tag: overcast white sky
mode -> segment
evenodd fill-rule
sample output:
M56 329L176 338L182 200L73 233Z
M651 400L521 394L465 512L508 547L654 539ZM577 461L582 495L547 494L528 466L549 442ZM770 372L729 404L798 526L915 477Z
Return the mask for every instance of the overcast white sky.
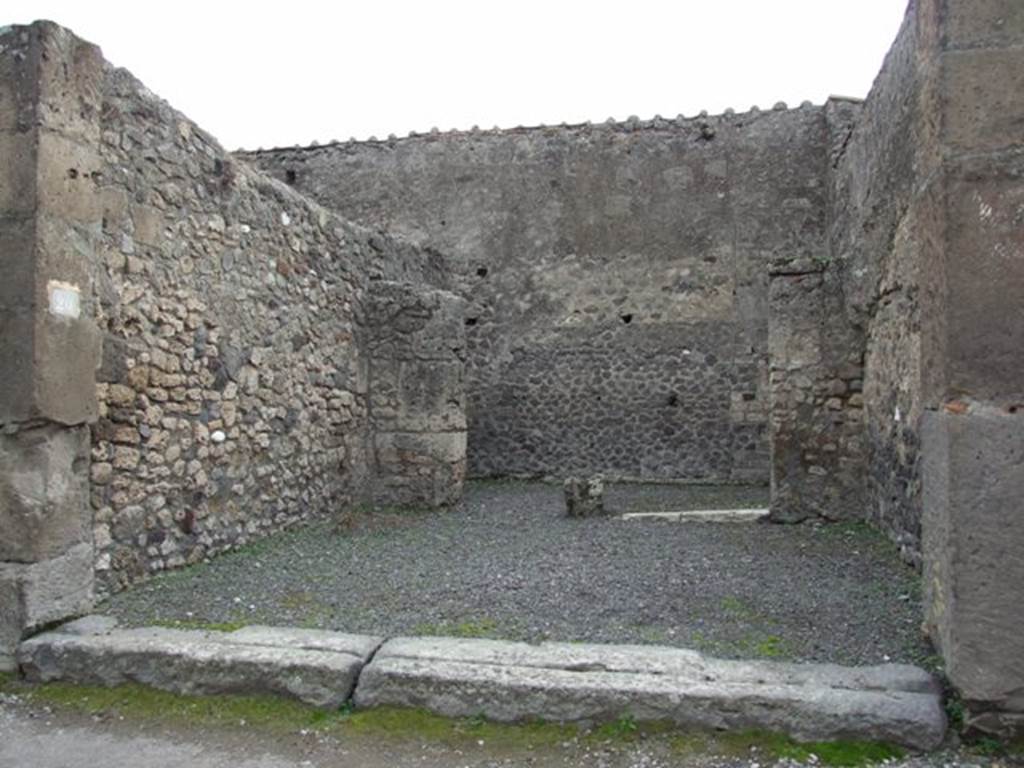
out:
M401 0L249 3L184 0L169 2L81 0L4 0L0 24L51 18L102 47L107 59L134 72L148 87L220 139L228 149L279 146L441 129L547 124L675 115L772 106L776 101L822 103L828 95L865 96L900 25L907 0L677 0L673 2L576 0Z

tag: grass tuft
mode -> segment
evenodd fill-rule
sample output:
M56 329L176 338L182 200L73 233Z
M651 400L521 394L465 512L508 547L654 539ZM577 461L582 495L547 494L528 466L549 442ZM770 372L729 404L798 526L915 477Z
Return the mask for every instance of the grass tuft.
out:
M905 753L899 747L879 742L841 740L826 742L798 742L785 735L771 732L752 730L751 731L725 732L714 734L694 733L677 736L672 741L675 751L685 754L715 754L738 758L757 754L760 761L774 761L784 759L805 763L815 760L819 765L841 768L854 768L902 758Z
M502 637L497 622L487 617L467 619L457 622L422 623L414 626L412 634L416 635L467 638L482 638L497 639Z
M224 632L232 632L248 626L250 622L243 620L232 620L219 622L196 619L153 619L148 625L173 629L213 631Z

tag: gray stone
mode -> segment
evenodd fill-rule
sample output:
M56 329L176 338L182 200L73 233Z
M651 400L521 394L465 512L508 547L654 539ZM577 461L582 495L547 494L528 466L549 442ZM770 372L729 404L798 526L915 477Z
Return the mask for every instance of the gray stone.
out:
M252 625L237 630L224 636L223 642L251 645L326 651L351 655L364 660L370 658L385 640L381 637L349 634L323 630Z
M600 475L585 479L570 477L563 482L563 489L567 516L572 517L587 517L604 514L604 480Z
M922 422L923 440L925 603L929 633L945 660L946 673L972 712L983 713L993 710L1024 715L1024 632L1020 631L1024 607L1024 517L1021 506L1024 498L1024 414L974 404L966 411L926 412ZM1001 724L1005 721L992 716L975 720L979 724Z
M82 617L63 624L52 631L64 634L92 636L96 635L106 635L117 629L118 625L117 619L111 616L95 614Z
M32 564L0 563L0 657L4 657L8 666L17 643L30 632L51 623L88 612L92 608L94 599L93 548L91 542L76 546L60 557Z
M116 630L106 634L80 635L55 632L41 635L22 643L18 650L18 662L27 680L34 682L60 681L109 686L134 682L181 694L265 693L290 697L318 707L337 708L349 698L366 657L351 653L266 645L269 635L264 631L253 634L259 644L245 644L222 633L152 629ZM375 640L368 639L348 647L373 647Z
M545 645L535 648L524 644L448 640L400 639L387 642L363 671L354 698L358 707L393 706L422 707L447 716L483 715L496 721L511 722L538 719L565 722L607 722L627 714L639 721L668 721L683 727L723 729L764 729L786 733L802 740L847 738L881 740L923 749L937 747L945 733L945 717L936 683L923 671L897 666L860 670L829 666L731 662L706 659L696 652L638 647Z
M59 556L72 547L87 541L92 534L87 467L89 459L89 431L87 427L67 428L52 424L35 428L18 430L12 435L0 435L0 531L0 561L17 562L36 562Z

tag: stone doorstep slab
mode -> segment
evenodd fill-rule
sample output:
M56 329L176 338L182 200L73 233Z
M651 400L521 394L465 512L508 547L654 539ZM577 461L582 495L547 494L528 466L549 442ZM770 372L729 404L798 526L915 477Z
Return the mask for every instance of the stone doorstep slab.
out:
M181 694L266 693L294 698L317 707L338 708L351 698L359 673L383 639L350 635L299 630L253 627L242 634L157 628L113 629L101 628L100 632L53 631L23 642L18 649L18 663L27 680L34 682L61 681L109 686L133 682ZM303 645L320 645L311 650Z
M942 689L937 679L921 668L903 664L849 667L832 664L802 664L778 662L730 660L708 657L694 650L652 645L618 645L546 642L534 645L523 642L435 637L390 638L377 652L375 659L400 658L423 661L461 662L474 664L566 670L572 672L634 673L671 676L676 680L703 683L808 686L859 691L885 691L941 694Z
M158 628L118 629L113 619L93 616L81 619L21 643L17 659L26 679L35 682L60 681L111 686L131 681L182 694L265 693L287 696L319 707L336 708L352 698L358 707L389 706L422 707L446 716L483 716L505 722L540 719L563 722L602 722L628 714L639 720L669 721L684 727L712 729L762 729L783 732L803 741L848 738L886 741L917 749L931 749L941 743L946 725L938 684L928 673L916 667L890 664L864 668L713 659L694 651L663 647L552 643L541 644L454 638L382 638L325 631L253 626L229 633Z
M744 523L755 522L769 515L770 510L765 508L758 508L754 509L712 510L675 511L657 512L625 513L619 516L623 520L660 520L672 522L707 522L730 523Z
M402 638L386 642L362 672L353 699L357 707L391 706L422 707L446 716L483 716L505 722L539 719L566 722L597 722L613 720L627 713L639 721L669 721L684 727L711 729L760 729L782 732L800 740L859 739L885 741L916 749L937 748L945 735L946 721L937 684L924 671L900 665L853 669L827 665L803 665L711 660L693 651L637 646L577 646L553 643L535 647L522 644L450 639Z

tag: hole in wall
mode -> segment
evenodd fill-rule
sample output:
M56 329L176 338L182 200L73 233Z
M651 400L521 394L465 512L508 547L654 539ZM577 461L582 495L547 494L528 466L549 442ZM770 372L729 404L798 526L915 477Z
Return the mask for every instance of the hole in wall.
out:
M476 326L478 322L478 318L472 317L467 317L465 320L465 325L468 327Z
M489 271L487 267L480 267L476 269L476 274L480 277L486 277Z
M69 168L67 174L70 179L77 179L79 174L77 168Z
M631 323L633 319L633 313L626 313L619 316L622 323L627 325Z
M446 226L447 223L445 219L441 219L440 221L440 225L442 226Z
M297 174L295 170L291 169L287 169L285 173L285 181L290 185L294 185L297 180Z
M677 407L679 404L679 399L677 393L671 393L668 397L667 401L667 405L671 407Z

